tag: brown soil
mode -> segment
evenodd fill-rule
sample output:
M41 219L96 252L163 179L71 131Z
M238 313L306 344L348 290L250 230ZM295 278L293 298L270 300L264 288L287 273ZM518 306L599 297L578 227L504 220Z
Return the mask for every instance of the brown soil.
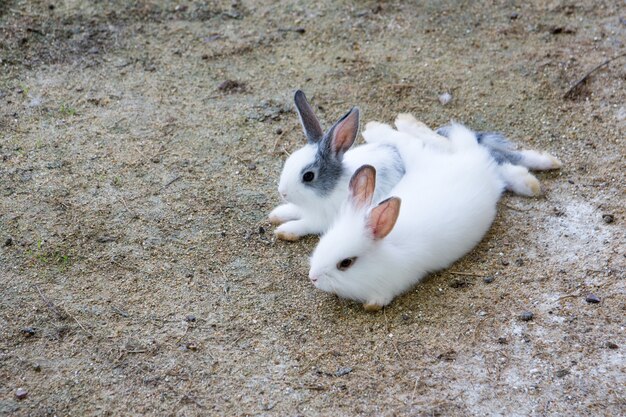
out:
M595 71L566 98L567 89L594 67L625 51L626 17L619 1L531 1L515 7L512 2L400 1L108 1L0 0L0 414L7 415L558 415L626 415L625 311L626 56ZM318 238L289 243L275 240L266 216L279 201L275 186L285 157L304 142L292 104L293 90L304 88L326 126L353 105L360 105L365 120L391 121L398 112L411 112L433 127L457 119L476 129L501 130L526 147L550 151L565 162L561 172L539 174L546 196L534 200L506 194L491 232L475 250L448 270L435 274L379 313L365 313L361 306L315 290L307 279L307 258ZM445 107L436 98L445 91L454 97ZM585 302L588 293L599 297L600 303ZM534 313L530 322L519 318L525 311Z

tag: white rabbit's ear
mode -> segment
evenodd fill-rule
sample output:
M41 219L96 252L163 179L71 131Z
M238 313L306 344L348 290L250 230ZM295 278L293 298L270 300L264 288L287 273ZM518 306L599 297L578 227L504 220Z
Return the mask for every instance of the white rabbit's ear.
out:
M343 155L353 144L357 136L359 127L359 109L355 106L333 126L330 131L330 144L332 153L339 159L341 159Z
M313 144L319 142L322 138L324 134L318 119L315 115L312 108L308 102L305 95L301 90L297 90L294 97L295 105L305 134L307 138L308 143Z
M390 197L382 202L371 210L367 223L367 226L370 230L375 241L376 240L380 240L387 236L392 230L399 215L400 210L401 200L397 197Z
M372 200L375 188L376 169L370 165L363 165L354 172L349 184L350 200L354 208L360 209L371 205Z

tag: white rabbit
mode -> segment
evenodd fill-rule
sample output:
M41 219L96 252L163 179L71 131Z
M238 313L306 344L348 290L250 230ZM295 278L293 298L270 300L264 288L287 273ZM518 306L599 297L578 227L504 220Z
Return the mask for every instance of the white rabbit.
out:
M308 143L302 148L294 152L286 161L281 175L278 190L282 197L287 203L276 207L269 215L270 222L281 225L274 230L278 238L285 240L295 240L307 234L320 234L326 231L336 216L347 194L349 179L357 168L366 163L374 166L378 171L379 186L376 191L377 196L386 194L401 178L404 173L404 166L397 149L387 143L375 143L363 145L350 149L356 139L359 127L359 111L356 107L343 116L325 135L303 92L299 90L295 93L294 100Z
M452 125L447 133L456 151L442 152L429 148L400 149L407 167L406 174L391 192L391 196L378 204L374 195L376 171L372 166L363 166L356 171L349 183L349 195L332 227L321 238L312 256L309 276L314 285L319 289L361 302L367 310L375 310L390 303L396 296L408 290L430 272L447 267L472 249L482 238L489 228L496 214L496 205L505 186L497 170L498 165L485 147L479 145L473 132L460 125Z
M498 165L498 172L505 183L506 189L517 194L530 197L541 195L541 188L539 180L528 170L549 170L558 169L563 165L557 158L547 153L530 150L516 150L516 145L507 139L503 134L496 132L475 132L477 142L487 149ZM369 122L362 134L367 143L386 143L397 145L399 140L403 141L411 136L417 137L428 146L449 153L453 148L446 138L452 125L447 125L433 131L424 124L415 119L411 114L404 113L397 116L395 123L397 131L387 124L375 122ZM401 137L397 132L406 135Z

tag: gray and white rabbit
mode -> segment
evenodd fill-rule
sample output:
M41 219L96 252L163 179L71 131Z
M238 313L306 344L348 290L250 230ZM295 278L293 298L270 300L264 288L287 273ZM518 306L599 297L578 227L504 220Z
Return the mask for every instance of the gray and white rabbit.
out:
M366 163L376 167L379 179L376 196L385 195L404 175L404 165L396 148L388 143L378 143L366 144L350 149L355 141L359 128L359 110L355 107L342 117L325 133L302 91L298 90L295 94L294 101L308 143L290 155L285 164L280 178L278 191L286 203L275 208L269 215L270 222L281 225L274 230L278 238L285 240L295 240L307 234L320 234L325 232L334 220L346 196L350 177L358 167Z
M444 152L428 147L420 147L407 140L400 150L406 165L406 174L382 202L375 194L377 173L373 167L366 165L358 169L350 180L348 196L333 225L321 238L311 258L309 277L316 288L350 299L362 302L367 310L376 310L388 304L398 295L408 290L429 273L447 267L472 249L489 229L496 214L496 206L505 185L498 171L498 165L488 149L478 143L475 133L460 125L451 125L447 133L451 143L452 152Z

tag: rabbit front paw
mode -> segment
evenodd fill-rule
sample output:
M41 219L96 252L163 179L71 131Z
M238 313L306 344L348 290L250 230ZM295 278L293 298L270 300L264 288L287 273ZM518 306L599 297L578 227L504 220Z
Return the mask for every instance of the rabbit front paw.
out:
M275 225L279 225L284 223L290 221L296 220L300 218L300 212L299 208L295 205L291 203L287 203L276 207L268 216L270 223Z
M306 222L302 220L293 220L282 224L275 230L275 234L279 239L289 241L295 241L304 236L312 233L308 227Z

